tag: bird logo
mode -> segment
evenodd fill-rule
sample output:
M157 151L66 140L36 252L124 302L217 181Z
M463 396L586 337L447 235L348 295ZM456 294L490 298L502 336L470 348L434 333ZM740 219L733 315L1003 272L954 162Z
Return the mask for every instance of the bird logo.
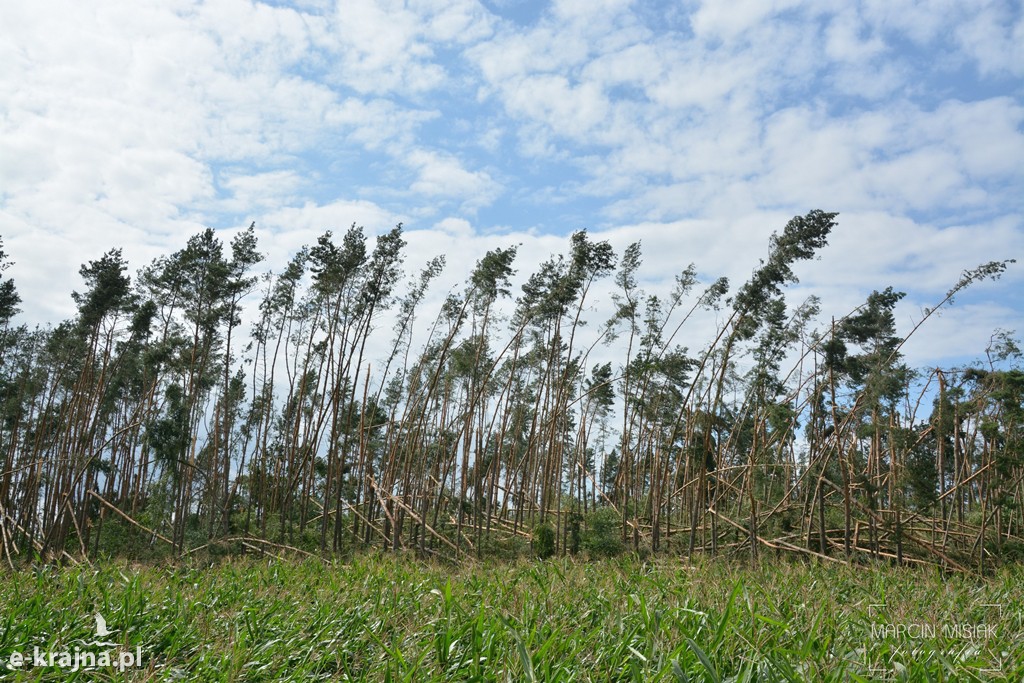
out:
M111 634L107 627L105 618L98 612L94 614L96 622L96 637L102 638Z

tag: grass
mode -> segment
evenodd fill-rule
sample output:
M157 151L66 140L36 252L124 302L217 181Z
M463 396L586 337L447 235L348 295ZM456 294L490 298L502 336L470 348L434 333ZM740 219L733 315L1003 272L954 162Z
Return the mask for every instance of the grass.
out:
M141 648L143 666L119 672L114 666L70 673L67 667L29 666L3 672L13 680L191 680L224 681L330 680L407 681L884 681L1024 680L1024 631L1022 625L1024 569L1007 569L987 579L896 568L764 563L759 569L710 559L693 566L674 561L621 560L586 563L566 560L446 567L393 556L361 556L347 564L246 560L199 566L156 567L109 564L100 567L42 568L6 575L0 584L0 659L6 666L13 652L97 651L94 612L105 616L114 653ZM951 630L966 624L984 627L971 635Z

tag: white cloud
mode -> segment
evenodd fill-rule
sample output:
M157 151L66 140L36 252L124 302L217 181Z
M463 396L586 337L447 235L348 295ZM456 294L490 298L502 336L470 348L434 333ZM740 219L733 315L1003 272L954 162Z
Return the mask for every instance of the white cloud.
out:
M436 228L458 239L464 239L471 238L475 236L473 228L469 221L461 218L448 217L438 221L435 225Z
M995 177L1024 179L1024 165L1020 164L1024 155L1024 107L1008 97L999 97L968 103L955 100L943 103L934 114L923 121L925 131L933 143L945 143L956 153L966 172L979 179Z
M363 100L356 98L349 98L327 111L326 122L350 131L349 138L369 150L392 149L396 154L414 142L416 128L423 123L437 117L437 112L403 108L390 101L382 99Z
M340 62L331 68L330 77L362 93L379 94L399 92L403 94L421 94L439 87L446 79L445 69L434 60L435 42L443 44L460 44L479 40L490 34L490 20L477 3L464 0L457 2L437 2L424 0L407 4L393 0L378 3L371 0L348 0L334 7L329 32L322 38L323 46L339 56Z
M900 33L916 43L924 44L936 39L950 26L954 26L973 12L972 7L956 0L862 0L861 11L868 22L882 30Z
M795 107L778 112L764 122L762 173L749 181L760 205L816 206L826 201L839 210L860 209L882 206L905 210L974 207L993 198L993 192L1006 192L980 183L996 176L1005 180L1022 175L1022 169L1012 161L1022 148L1024 136L1017 128L1022 120L1020 108L1004 97L970 104L951 102L931 112L905 106L844 117L829 116L822 108ZM758 169L757 164L745 163L743 168ZM742 159L735 152L727 159Z
M410 187L410 191L429 197L452 198L461 201L466 208L470 210L490 203L500 190L500 186L484 171L470 171L465 169L455 157L422 150L414 150L407 156L406 161L417 175Z
M692 18L693 29L698 36L731 39L765 21L780 12L799 6L802 0L704 0Z
M220 179L220 184L231 193L231 198L223 202L226 208L236 212L242 212L267 209L290 203L294 200L304 181L296 172L289 170L280 170L253 174L227 173Z
M583 141L594 127L604 120L610 106L597 84L587 83L574 86L565 77L556 75L539 75L524 79L506 93L506 105L513 116L519 116L543 123L558 130L561 135Z
M258 222L261 227L277 232L288 233L291 239L302 235L306 236L307 241L326 230L341 231L345 230L353 223L366 226L369 232L384 232L403 218L369 201L336 201L323 205L308 202L302 206L286 207L262 215ZM300 244L293 249L298 250Z
M609 17L626 10L633 4L633 0L556 0L553 4L551 11L558 19L594 22L596 17L606 21Z
M1018 312L1011 308L991 302L978 304L955 303L952 307L943 309L926 321L916 333L908 338L901 350L909 366L922 368L947 367L951 364L962 364L972 361L983 361L994 332L998 329L1005 329L1008 322L1019 325L1021 321ZM897 307L897 324L902 335L907 335L923 317L922 307L934 306L934 302L920 301L911 301Z
M888 51L886 44L878 35L869 35L867 27L859 16L855 9L849 8L835 16L831 19L826 30L826 39L825 48L828 55L833 61L860 63L866 62Z

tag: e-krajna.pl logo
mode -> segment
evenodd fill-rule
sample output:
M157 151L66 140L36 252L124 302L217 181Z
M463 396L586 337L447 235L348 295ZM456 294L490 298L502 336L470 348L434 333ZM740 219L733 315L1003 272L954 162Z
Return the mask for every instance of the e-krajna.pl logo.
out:
M6 655L0 655L0 670L17 671L32 668L57 668L66 673L113 668L122 673L127 669L143 667L142 647L127 650L115 643L97 640L82 647L76 646L72 649L56 650L46 650L36 646L29 650L15 650ZM113 633L107 626L106 621L100 614L96 614L96 635L100 639Z

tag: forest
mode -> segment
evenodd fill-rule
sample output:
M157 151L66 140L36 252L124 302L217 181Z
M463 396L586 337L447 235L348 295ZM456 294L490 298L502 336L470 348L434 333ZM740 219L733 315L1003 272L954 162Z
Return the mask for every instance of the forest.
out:
M996 260L968 269L909 332L898 333L893 311L905 294L889 287L872 292L858 309L824 314L817 299L786 301L796 266L825 248L838 215L814 209L775 232L747 282L704 281L693 264L680 271L668 296L643 291L641 244L621 251L581 230L568 237L564 252L538 264L520 264L515 245L488 252L436 313L422 310L445 259L433 258L408 276L402 225L371 238L355 224L342 234L327 232L292 256L281 272L265 272L254 224L225 243L210 228L133 273L119 248L81 266L73 318L34 330L17 322L21 298L12 279L0 277L0 540L4 564L123 557L141 560L207 553L300 553L327 557L373 548L443 559L639 555L788 555L839 563L876 561L984 573L1024 557L1024 373L1013 333L997 329L988 348L963 350L987 360L962 367L911 369L900 352L905 341L974 282L999 277L1014 261ZM610 283L615 313L608 320L590 320L596 283ZM695 337L696 320L716 320L708 338ZM512 280L522 268L533 268L518 292ZM0 252L0 274L18 255ZM611 347L618 361L602 362Z

